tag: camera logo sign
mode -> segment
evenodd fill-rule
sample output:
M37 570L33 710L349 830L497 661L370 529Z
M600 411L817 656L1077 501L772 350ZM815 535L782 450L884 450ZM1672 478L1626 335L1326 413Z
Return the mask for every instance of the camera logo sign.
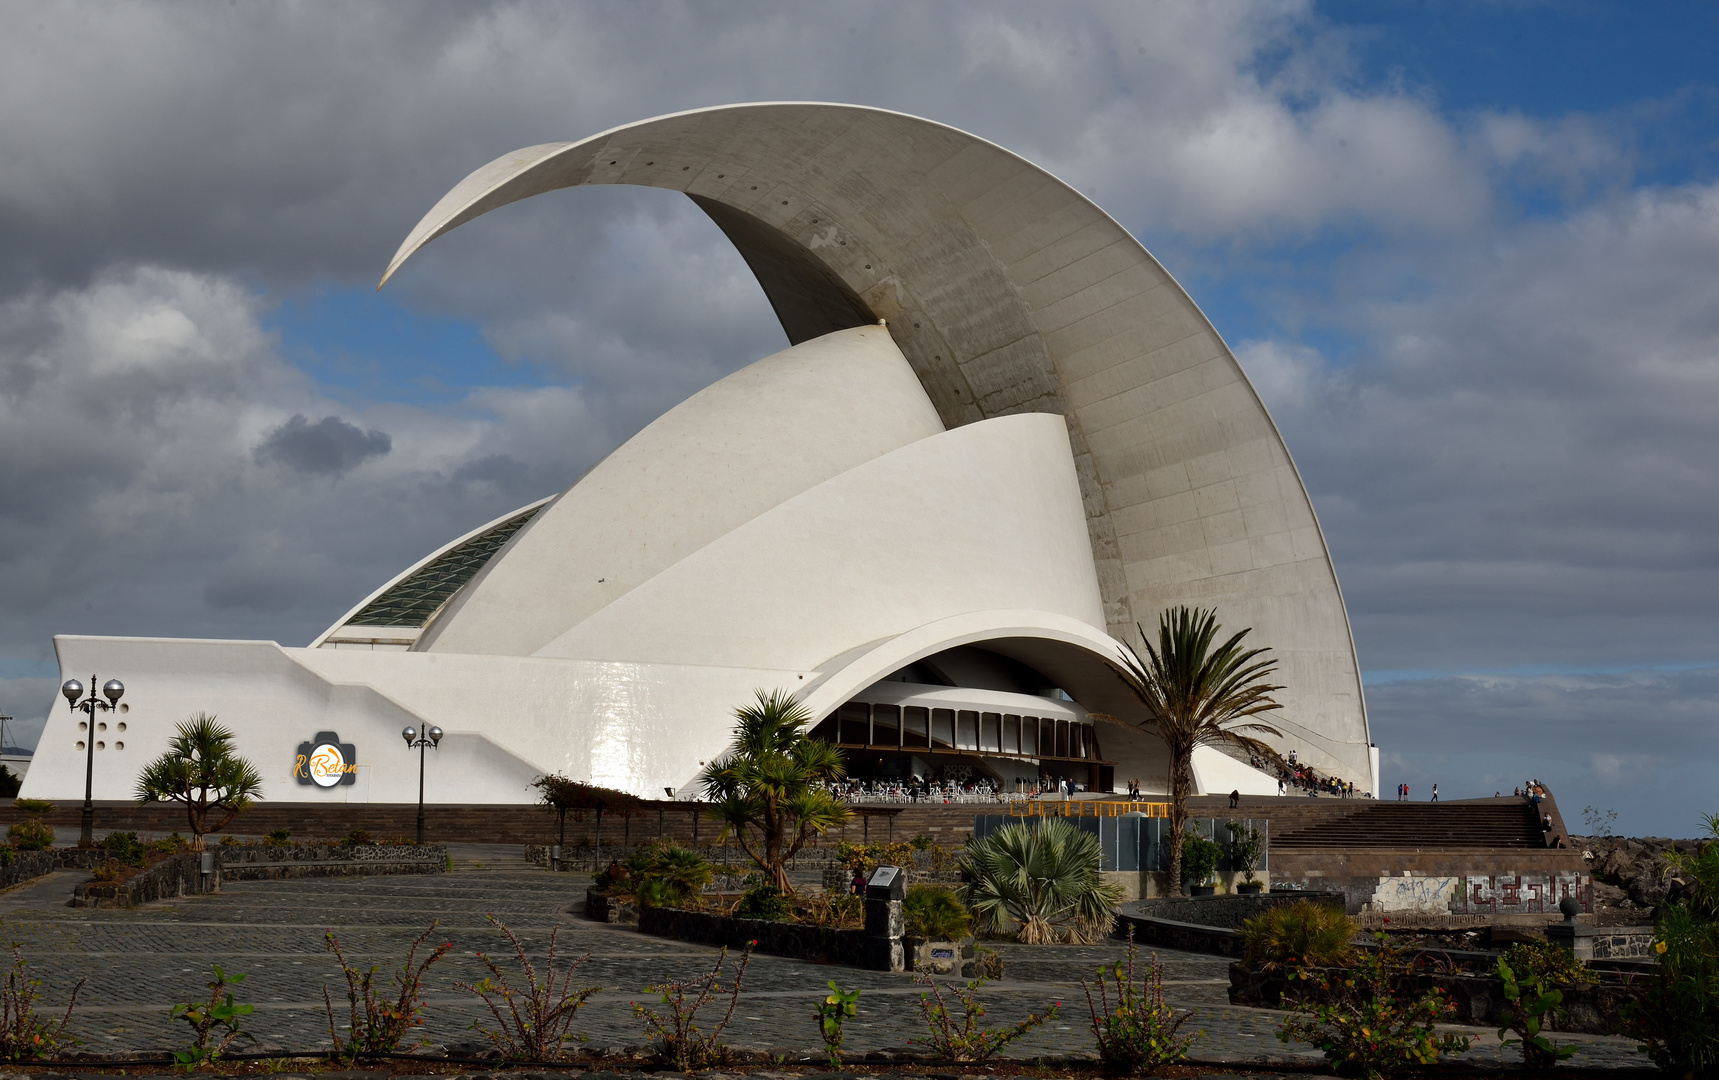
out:
M293 767L293 776L299 785L331 788L338 785L355 783L357 766L354 744L341 742L336 732L317 732L314 739L299 744Z

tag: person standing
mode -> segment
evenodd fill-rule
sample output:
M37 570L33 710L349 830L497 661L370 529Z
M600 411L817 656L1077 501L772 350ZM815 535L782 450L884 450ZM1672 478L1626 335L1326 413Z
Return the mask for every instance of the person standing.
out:
M1430 801L1435 803L1439 801L1438 785L1435 782L1432 786L1431 799Z
M1230 793L1229 800L1229 808L1234 809L1238 808L1240 795L1239 789L1235 789Z

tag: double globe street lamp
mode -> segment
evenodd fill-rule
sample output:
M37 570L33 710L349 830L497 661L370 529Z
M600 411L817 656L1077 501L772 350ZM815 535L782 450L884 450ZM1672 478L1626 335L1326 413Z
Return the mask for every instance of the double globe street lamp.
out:
M102 685L100 698L95 691L96 676L92 675L89 697L82 699L86 687L74 678L65 682L61 690L72 710L85 712L88 719L85 725L86 767L86 788L82 811L81 832L79 846L87 848L94 846L93 833L94 814L93 803L93 758L96 746L97 723L96 718L97 711L113 711L126 690L119 679L111 679Z
M416 838L419 845L424 842L425 825L424 804L424 772L425 748L438 748L444 733L438 726L430 726L425 731L423 737L419 736L418 730L410 725L402 730L402 735L408 749L415 748L420 749L420 770Z

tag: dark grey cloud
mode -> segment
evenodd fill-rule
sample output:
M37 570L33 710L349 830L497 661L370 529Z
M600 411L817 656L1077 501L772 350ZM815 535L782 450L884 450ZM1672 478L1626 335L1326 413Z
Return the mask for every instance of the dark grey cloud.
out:
M253 452L258 462L274 462L304 474L338 476L350 471L370 459L386 455L392 448L392 439L387 433L374 429L366 431L332 414L313 423L300 412L269 433Z

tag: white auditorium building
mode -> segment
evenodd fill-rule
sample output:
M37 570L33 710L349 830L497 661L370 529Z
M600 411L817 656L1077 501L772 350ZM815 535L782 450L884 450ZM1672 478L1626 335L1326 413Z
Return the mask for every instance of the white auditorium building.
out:
M786 103L717 107L642 121L582 141L526 147L474 171L435 206L400 247L388 275L428 241L505 203L581 184L638 184L684 191L733 240L765 291L793 346L728 376L663 414L567 489L454 539L386 583L303 649L262 641L57 636L62 678L122 678L127 695L93 732L56 700L24 785L27 797L82 799L87 739L95 738L94 797L130 799L138 771L191 712L217 713L264 775L268 801L415 802L419 763L399 732L436 725L447 734L427 760L429 801L466 804L533 802L532 780L549 771L646 796L690 798L700 765L724 751L736 708L771 687L794 691L861 776L987 776L1004 788L1049 775L1093 787L1167 788L1163 744L1131 722L1141 714L1106 663L1172 604L1205 605L1279 659L1281 747L1318 769L1376 792L1377 772L1347 615L1311 502L1269 414L1217 331L1150 253L1090 200L1038 167L978 137L912 116L846 105ZM1213 750L1195 758L1201 790L1276 792L1275 780ZM311 774L301 757L324 742L339 748L342 768Z

